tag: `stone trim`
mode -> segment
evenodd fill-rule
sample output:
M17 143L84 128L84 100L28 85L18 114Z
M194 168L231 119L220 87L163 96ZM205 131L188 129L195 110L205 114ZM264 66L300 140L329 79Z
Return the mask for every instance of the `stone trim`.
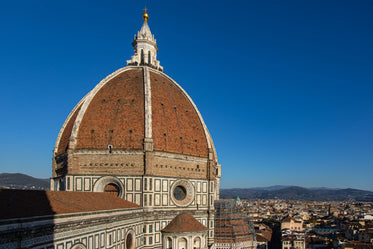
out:
M204 157L200 157L189 155L180 154L168 152L158 151L154 151L153 154L156 157L165 158L170 159L183 160L194 162L203 163L207 163L208 159Z
M147 67L143 67L144 79L144 109L145 118L144 116L145 123L145 127L144 128L145 132L144 145L144 150L147 151L153 151L152 127L152 113L151 88L150 75L149 68Z
M144 67L143 69L144 73L144 95L145 105L144 103L145 111L145 138L152 138L152 112L151 93L150 73L148 67Z
M104 219L108 217L108 215L113 216L131 215L132 216L139 214L141 217L144 211L142 207L137 207L135 208L130 208L111 210L96 211L86 212L73 213L63 214L49 215L20 218L2 219L0 225L0 231L2 232L11 229L15 229L38 226L45 226L51 224L57 225L62 224L66 224L74 222L80 222L83 217L87 219L96 219L102 218Z
M125 194L123 183L117 178L112 176L106 176L102 177L96 181L93 187L93 192L104 192L104 190L107 184L112 184L110 183L117 185L119 188L119 192L118 197L123 198L124 198Z
M56 156L60 141L63 133L72 116L73 116L75 112L81 105L86 99L89 94L89 93L82 98L69 114L60 130L56 140L53 156Z
M74 151L74 154L77 155L91 154L96 155L100 154L101 155L105 155L109 154L108 151L107 149L78 149ZM127 149L113 149L111 153L110 154L114 154L131 155L142 155L145 153L141 150Z
M185 179L181 179L176 181L171 185L169 196L170 194L171 199L175 204L176 206L183 207L190 205L194 200L195 198L195 192L194 185L189 181ZM177 200L174 195L174 191L177 186L182 186L186 191L186 195L184 199L182 200Z

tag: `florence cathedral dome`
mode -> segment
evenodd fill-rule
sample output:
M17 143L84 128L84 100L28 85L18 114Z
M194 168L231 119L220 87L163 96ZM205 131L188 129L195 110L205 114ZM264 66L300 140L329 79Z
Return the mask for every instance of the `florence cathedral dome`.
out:
M53 167L53 175L55 179L68 175L115 175L119 176L130 175L146 175L198 179L214 179L220 175L215 149L211 137L199 111L191 99L181 86L163 72L163 68L156 57L158 48L154 37L148 25L148 13L143 13L144 22L133 43L134 49L134 54L131 59L127 61L127 66L116 71L105 78L90 91L75 107L68 116L59 133L54 150Z

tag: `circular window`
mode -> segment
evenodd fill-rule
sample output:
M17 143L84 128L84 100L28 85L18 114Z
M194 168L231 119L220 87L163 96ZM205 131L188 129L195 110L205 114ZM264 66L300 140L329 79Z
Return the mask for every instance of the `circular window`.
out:
M116 184L110 183L111 184L107 184L104 189L104 192L109 193L117 197L119 196L120 190L118 186Z
M124 198L124 190L123 183L118 178L110 176L106 176L102 177L96 181L93 188L93 192L103 192L110 193L115 196L122 198Z
M173 193L175 199L179 201L181 201L185 199L187 192L186 194L186 189L182 186L178 185L180 186L176 186Z
M194 199L194 187L192 183L187 180L182 179L180 180L175 181L171 187L170 194L172 201L178 206L188 206Z

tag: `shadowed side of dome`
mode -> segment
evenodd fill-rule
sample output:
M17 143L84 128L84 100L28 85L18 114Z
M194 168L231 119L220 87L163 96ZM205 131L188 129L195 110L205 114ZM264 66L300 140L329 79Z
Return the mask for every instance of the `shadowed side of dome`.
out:
M75 121L80 110L82 105L82 103L77 105L77 108L72 111L71 116L68 120L66 124L66 126L61 129L62 133L60 139L57 139L58 143L57 145L56 143L55 155L60 155L67 152L69 141L74 125Z

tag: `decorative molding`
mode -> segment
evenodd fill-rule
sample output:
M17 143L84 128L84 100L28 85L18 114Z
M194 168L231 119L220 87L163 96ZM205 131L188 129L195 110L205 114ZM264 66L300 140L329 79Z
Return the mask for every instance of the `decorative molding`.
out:
M114 184L118 186L119 190L119 192L118 197L123 198L124 198L125 194L124 187L122 183L118 178L111 176L106 176L102 177L96 181L93 187L93 192L104 192L105 187L109 184Z
M144 102L145 114L145 139L151 139L152 137L152 111L151 92L151 88L150 75L149 68L147 67L143 67L144 79L144 98L145 104Z
M208 159L204 157L200 157L189 155L180 154L168 152L154 151L153 154L154 157L164 158L169 159L182 160L194 162L199 163L207 163L208 161Z
M170 189L170 193L169 194L172 200L175 204L176 206L183 207L190 205L193 201L195 197L195 193L194 186L191 182L185 179L181 179L174 182ZM181 187L185 189L186 193L185 198L181 200L179 200L176 198L175 197L174 192L177 187Z
M117 154L126 155L142 155L144 154L142 150L126 149L114 149L113 148L112 153L109 153L107 149L76 149L78 150L74 150L74 154L77 155L86 155L84 154L93 155L91 154L98 155L113 155Z

